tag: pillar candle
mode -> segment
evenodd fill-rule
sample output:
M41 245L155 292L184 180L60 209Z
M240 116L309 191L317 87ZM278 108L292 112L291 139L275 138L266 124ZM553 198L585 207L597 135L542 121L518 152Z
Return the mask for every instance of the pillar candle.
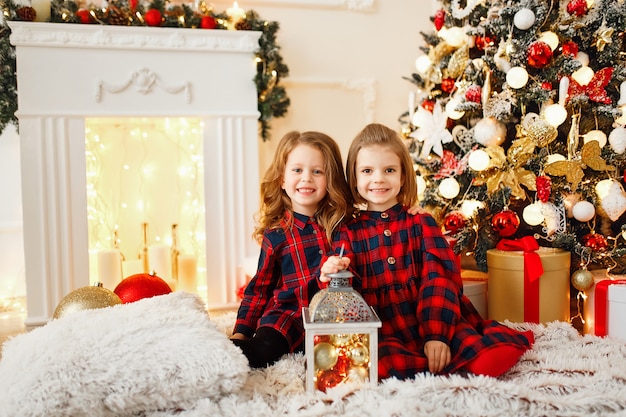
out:
M51 0L31 0L31 4L36 13L35 21L41 22L45 22L50 18L51 12Z
M182 254L178 256L178 289L185 291L195 293L197 292L197 258L193 255Z
M103 250L98 253L98 277L104 288L111 290L113 290L122 279L122 260L120 251L117 249L111 249L109 250Z
M141 259L135 259L131 260L122 262L122 268L123 278L126 278L132 275L143 273L143 263Z
M171 258L170 247L166 245L156 244L149 246L148 253L149 273L155 273L159 277L165 280L168 284L172 277L171 268Z

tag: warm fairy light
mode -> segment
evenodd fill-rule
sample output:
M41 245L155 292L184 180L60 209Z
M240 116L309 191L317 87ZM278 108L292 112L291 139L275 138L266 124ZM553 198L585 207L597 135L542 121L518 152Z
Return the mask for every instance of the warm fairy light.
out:
M525 68L521 67L512 67L506 74L506 80L510 87L514 89L519 89L523 87L527 84L528 80L528 73Z
M559 104L552 104L547 106L544 110L543 115L546 121L553 127L557 127L564 123L568 115L567 111L563 105Z
M553 32L549 31L548 31L541 33L538 39L538 40L543 42L549 45L552 51L555 51L559 44L559 40L558 35Z

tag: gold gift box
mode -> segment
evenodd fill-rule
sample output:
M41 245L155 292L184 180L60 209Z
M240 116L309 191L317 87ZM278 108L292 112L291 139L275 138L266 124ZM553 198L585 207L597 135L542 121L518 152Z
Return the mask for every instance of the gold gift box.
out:
M524 322L524 251L504 251L496 249L487 250L488 280L488 318L499 321ZM544 323L555 321L568 321L570 317L570 252L558 249L541 247L536 252L540 256L544 272L539 279L539 322Z

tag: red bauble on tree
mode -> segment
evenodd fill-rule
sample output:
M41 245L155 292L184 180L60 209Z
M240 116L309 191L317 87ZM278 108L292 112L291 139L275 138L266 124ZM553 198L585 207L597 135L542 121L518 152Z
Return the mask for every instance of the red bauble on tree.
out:
M217 23L216 19L211 16L205 15L207 16L202 16L200 23L200 27L204 29L213 29L217 27Z
M124 303L134 302L144 298L149 298L155 296L168 294L172 292L172 291L168 284L161 278L156 275L153 275L145 273L132 275L122 280L116 287L114 291Z
M582 239L584 246L588 247L595 251L603 251L607 249L608 245L608 241L604 235L593 232L584 235Z
M548 44L542 41L536 41L530 44L528 51L527 61L529 65L535 68L541 68L547 65L551 60L553 55L552 50Z
M465 95L466 100L476 103L481 103L482 89L479 85L472 85L466 90Z
M449 213L445 216L443 224L445 230L453 234L457 233L458 231L466 226L466 221L465 217L462 213L457 211L454 211Z
M539 200L545 203L549 200L551 193L551 185L552 185L550 177L545 175L541 175L536 177L536 184L537 196Z
M425 99L421 104L422 107L426 110L432 113L434 109L435 103L433 100Z
M160 26L162 22L162 16L161 12L157 9L150 9L145 13L144 18L145 21L148 26Z
M581 16L588 12L588 8L587 1L585 0L570 0L567 5L566 8L567 12L572 15Z
M441 83L441 90L447 93L451 93L454 90L455 86L455 80L452 78L444 78Z
M485 36L476 36L475 40L475 44L476 48L480 50L484 50L486 47L491 46L495 44L495 42L493 38L487 35L483 35Z
M541 85L541 88L547 91L551 91L552 89L552 83L548 81L543 81Z
M511 236L516 233L520 224L520 220L518 216L513 210L506 209L496 214L492 217L491 223L494 230L502 237L507 237Z
M571 41L568 41L563 43L562 48L562 54L570 56L575 58L578 53L578 46L575 42Z
M441 30L445 22L445 19L446 13L444 9L439 9L435 14L433 20L434 25L437 31Z

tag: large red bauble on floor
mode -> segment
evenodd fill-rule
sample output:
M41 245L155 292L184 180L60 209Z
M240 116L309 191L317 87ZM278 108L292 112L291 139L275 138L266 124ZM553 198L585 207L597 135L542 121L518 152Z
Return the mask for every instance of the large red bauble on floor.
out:
M149 298L155 296L168 294L172 292L172 291L168 284L161 278L156 275L152 275L145 273L132 275L124 279L118 284L114 290L114 293L117 294L124 304L134 302L144 298Z

